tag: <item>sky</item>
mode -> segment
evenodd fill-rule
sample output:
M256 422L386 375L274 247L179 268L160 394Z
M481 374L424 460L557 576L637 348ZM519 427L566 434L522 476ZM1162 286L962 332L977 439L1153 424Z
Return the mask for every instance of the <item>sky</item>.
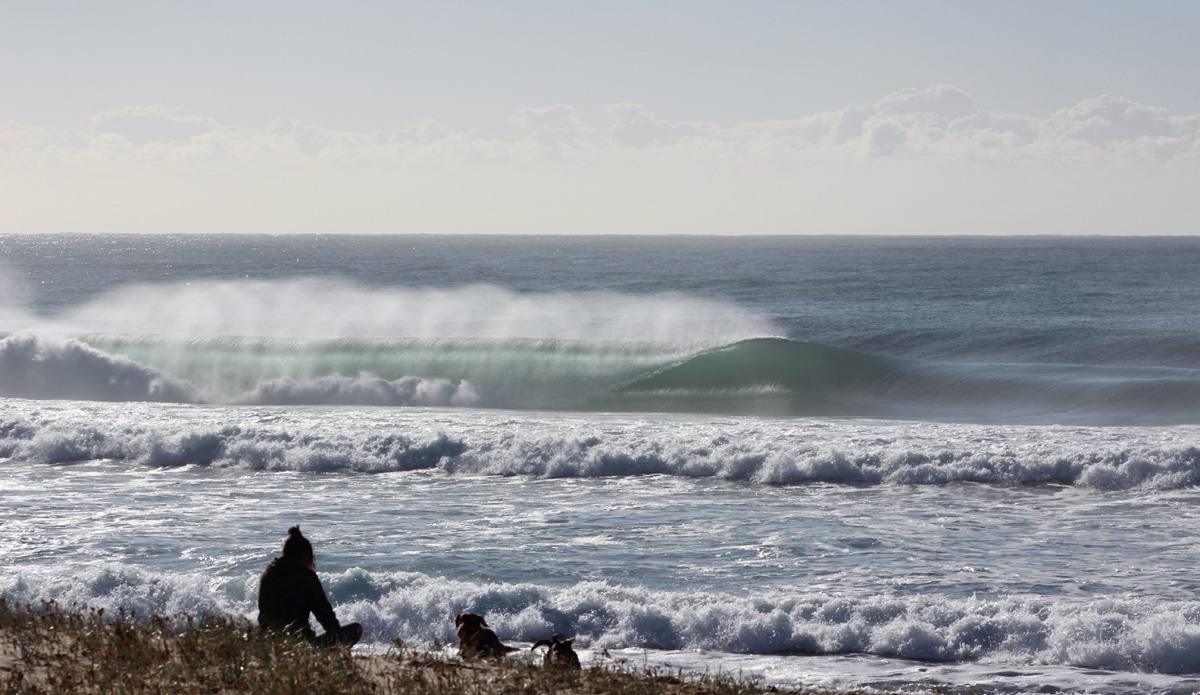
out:
M1198 234L1200 220L1200 3L1161 1L868 1L414 2L226 2L0 0L0 233L100 232L770 234Z

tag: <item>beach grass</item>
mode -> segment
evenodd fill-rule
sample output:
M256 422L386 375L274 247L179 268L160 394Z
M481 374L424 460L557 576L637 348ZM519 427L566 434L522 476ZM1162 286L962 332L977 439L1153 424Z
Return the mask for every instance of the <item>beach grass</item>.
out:
M396 641L383 656L355 656L346 648L321 649L284 635L263 633L247 620L218 616L148 616L47 603L37 606L12 604L0 598L0 695L129 693L134 694L275 694L536 695L749 695L780 691L730 676L696 675L619 664L588 667L577 671L546 668L531 660L515 658L466 662L437 651L412 651Z

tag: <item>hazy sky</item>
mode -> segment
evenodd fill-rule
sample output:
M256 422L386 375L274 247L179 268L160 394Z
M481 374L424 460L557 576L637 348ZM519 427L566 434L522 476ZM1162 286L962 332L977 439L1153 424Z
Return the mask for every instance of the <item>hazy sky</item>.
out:
M249 232L810 233L1200 233L1200 2L1013 1L973 2L344 2L40 2L0 3L0 232Z

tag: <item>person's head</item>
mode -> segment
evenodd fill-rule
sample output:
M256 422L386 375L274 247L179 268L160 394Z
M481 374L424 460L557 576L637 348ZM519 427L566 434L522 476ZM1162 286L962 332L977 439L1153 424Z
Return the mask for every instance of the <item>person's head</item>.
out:
M308 539L303 536L298 526L294 526L288 529L288 534L283 546L283 557L291 557L296 559L306 566L310 568L314 566L314 555L312 546Z

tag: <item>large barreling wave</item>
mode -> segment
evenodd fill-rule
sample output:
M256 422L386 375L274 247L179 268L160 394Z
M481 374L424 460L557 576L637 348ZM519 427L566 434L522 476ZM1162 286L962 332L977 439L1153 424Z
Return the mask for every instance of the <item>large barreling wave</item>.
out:
M1200 422L1200 369L1039 364L970 364L893 358L782 337L768 318L726 301L671 294L640 296L598 292L529 295L482 284L450 290L369 289L326 280L267 281L201 282L186 285L125 287L50 320L5 310L3 323L17 329L0 335L0 397L256 405L417 406L843 417L1009 423L1098 424L1175 424Z
M677 412L779 416L865 417L937 421L1063 424L1176 424L1200 422L1200 370L1056 365L978 365L900 360L781 338L755 338L726 343L474 338L372 338L304 339L103 334L50 335L21 332L0 338L0 397L241 405L427 406L637 412Z

